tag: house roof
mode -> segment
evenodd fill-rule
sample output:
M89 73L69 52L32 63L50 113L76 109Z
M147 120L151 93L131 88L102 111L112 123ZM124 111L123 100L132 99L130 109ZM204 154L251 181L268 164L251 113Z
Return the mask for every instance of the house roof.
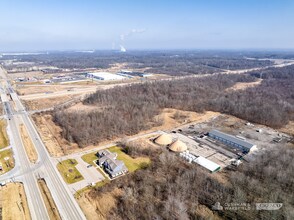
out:
M235 136L220 132L221 131L215 130L213 130L209 132L209 134L217 136L221 138L237 144L246 148L250 150L254 145L255 147L255 145L249 142L243 140L236 137Z
M126 168L123 161L121 161L116 159L117 155L116 153L113 153L107 150L102 150L98 152L100 154L105 155L100 158L99 159L100 163L103 164L104 162L108 162L107 163L112 171L117 167L120 166L122 166L123 169L127 169Z
M112 170L113 170L117 167L121 165L125 165L124 164L122 161L113 159L114 158L109 158L107 159L106 160L106 161L111 169Z

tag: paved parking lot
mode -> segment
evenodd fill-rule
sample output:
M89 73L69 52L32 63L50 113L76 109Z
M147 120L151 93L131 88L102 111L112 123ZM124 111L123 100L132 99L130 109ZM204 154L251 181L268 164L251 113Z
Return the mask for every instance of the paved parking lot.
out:
M103 175L96 169L98 168L94 166L87 168L87 167L89 164L82 160L81 157L78 157L74 159L76 159L78 163L76 166L76 167L80 173L81 173L84 178L84 180L68 185L70 190L74 195L76 192L76 191L88 186L92 183L96 183L101 181L105 179Z

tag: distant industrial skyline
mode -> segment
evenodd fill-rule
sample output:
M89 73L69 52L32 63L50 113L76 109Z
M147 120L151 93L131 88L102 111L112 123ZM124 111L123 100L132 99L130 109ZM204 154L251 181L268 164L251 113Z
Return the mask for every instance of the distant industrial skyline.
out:
M26 1L16 0L2 0L1 4L0 23L0 51L31 51L64 50L120 50L121 46L127 50L162 49L294 49L294 1L288 0L223 0L197 1L189 0L183 1L175 0L165 1L148 0L136 1L127 0L123 1L114 0L108 1L48 0L41 1L33 0Z

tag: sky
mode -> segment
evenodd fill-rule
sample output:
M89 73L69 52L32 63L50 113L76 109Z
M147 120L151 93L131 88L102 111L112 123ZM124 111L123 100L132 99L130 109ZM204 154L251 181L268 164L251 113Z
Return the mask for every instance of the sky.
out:
M11 0L1 0L0 7L0 51L30 51L53 50L106 50L117 49L122 45L129 50L156 49L294 49L294 0L288 0L119 0Z

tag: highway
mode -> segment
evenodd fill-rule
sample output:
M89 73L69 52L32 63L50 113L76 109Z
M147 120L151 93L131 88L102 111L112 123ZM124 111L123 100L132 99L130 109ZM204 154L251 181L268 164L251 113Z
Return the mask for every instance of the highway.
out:
M8 115L9 118L10 116L10 120L8 120L8 124L12 132L14 143L15 149L17 150L18 154L18 158L21 163L20 167L20 171L24 173L22 177L23 182L27 198L31 198L32 199L28 199L29 207L35 207L32 209L30 208L30 211L32 219L49 219L47 211L44 203L42 197L41 193L38 186L37 181L32 172L26 172L30 170L30 163L26 154L21 138L19 134L18 125L18 121L17 116L9 115L9 112L11 112L10 106L11 105L7 104L5 106L5 110Z
M14 111L10 102L4 102L3 105L5 113L7 117L8 126L11 132L11 142L15 156L15 160L20 164L8 174L4 176L0 176L0 181L11 179L23 182L32 219L41 220L45 220L49 218L42 196L37 183L39 177L44 178L55 202L58 208L58 210L62 219L74 220L85 219L84 215L55 166L52 162L48 153L35 127L30 118L28 113L20 101L16 93L14 92L7 79L3 69L0 68L0 77L2 77L2 84L6 85L2 92L7 92L12 98L15 109ZM38 160L36 165L29 162L20 134L19 127L20 123L24 124L33 143L38 154Z

